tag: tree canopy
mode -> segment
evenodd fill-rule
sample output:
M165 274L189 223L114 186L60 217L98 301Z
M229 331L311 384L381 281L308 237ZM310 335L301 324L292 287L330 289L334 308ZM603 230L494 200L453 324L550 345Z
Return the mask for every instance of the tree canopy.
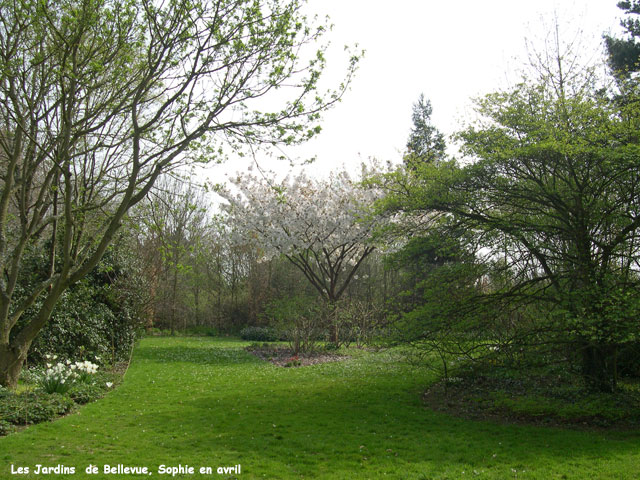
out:
M327 180L314 180L302 174L278 184L271 181L261 181L253 176L238 176L234 183L240 193L222 192L229 204L226 208L234 234L243 242L255 239L264 259L282 255L302 271L321 296L330 302L338 300L364 260L375 248L371 241L373 230L380 222L380 218L372 216L368 209L380 194L378 190L362 188L344 172L331 175Z

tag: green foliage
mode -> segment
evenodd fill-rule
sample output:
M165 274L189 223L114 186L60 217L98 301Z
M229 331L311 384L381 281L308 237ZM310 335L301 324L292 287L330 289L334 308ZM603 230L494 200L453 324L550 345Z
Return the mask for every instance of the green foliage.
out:
M74 403L69 397L56 393L49 394L42 392L30 392L28 393L7 395L0 399L0 419L15 425L25 425L49 421L70 411Z
M271 301L265 308L264 315L277 329L283 333L295 355L301 353L313 351L316 347L318 341L329 326L330 311L332 307L323 302L307 296L298 295L291 297L285 297Z
M8 422L4 420L0 419L0 437L3 436L9 435L11 433L15 431L15 426Z
M496 367L483 367L458 371L458 376L450 379L444 391L440 390L448 399L447 403L457 408L464 408L469 416L479 417L486 416L498 416L505 419L547 424L605 426L628 426L640 424L640 392L634 383L623 382L615 393L594 392L586 390L583 384L574 377L571 371L563 370L556 365L527 369ZM429 395L435 395L438 388L442 389L443 385L433 386ZM437 398L431 398L429 403L433 405Z
M141 275L141 266L133 251L129 250L128 240L121 236L120 241L112 246L96 268L87 276L66 291L61 297L53 311L49 321L33 342L29 352L29 362L37 364L44 364L46 355L56 355L61 358L76 360L90 358L112 363L128 356L140 328L142 311L147 300L147 286ZM20 325L27 324L37 311L37 307L26 311L20 321Z
M280 336L279 332L275 329L270 327L252 326L244 327L240 332L240 337L244 340L250 341L265 342L270 342L279 340Z
M404 318L410 337L428 339L442 357L485 357L481 345L495 346L513 362L519 350L546 344L549 360L566 361L581 370L583 378L594 390L611 391L617 382L617 352L621 346L638 340L637 318L640 313L640 279L635 268L640 260L640 221L634 213L640 208L637 192L640 187L640 150L637 138L640 112L632 96L621 102L610 98L594 81L588 69L569 78L567 72L551 65L539 79L527 79L512 89L488 95L476 102L480 120L457 135L467 162L413 165L384 176L377 181L390 192L380 206L389 212L405 214L396 228L401 234L411 232L411 239L394 259L406 272L410 285L399 310L415 305ZM415 235L421 225L430 235Z
M103 383L94 382L90 383L81 382L77 382L69 389L68 396L77 404L85 404L96 400L100 398L104 395L106 385Z
M217 337L219 334L218 330L215 327L207 326L194 326L188 328L185 332L186 335L203 336Z

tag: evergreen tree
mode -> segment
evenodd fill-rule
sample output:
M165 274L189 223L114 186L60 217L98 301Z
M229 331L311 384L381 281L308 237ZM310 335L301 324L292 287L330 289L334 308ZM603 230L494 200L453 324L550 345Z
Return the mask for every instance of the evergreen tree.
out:
M404 162L408 164L415 161L422 163L437 163L444 157L446 147L444 136L431 122L432 107L430 101L424 97L424 94L420 94L418 101L414 103L412 116L413 126L407 144L407 156Z
M609 64L613 71L620 75L627 76L631 73L640 70L640 43L637 41L640 36L640 19L636 17L640 14L640 0L632 0L630 1L621 1L616 5L621 9L629 16L622 20L621 24L628 34L628 38L624 39L615 38L605 35L605 42L607 50Z

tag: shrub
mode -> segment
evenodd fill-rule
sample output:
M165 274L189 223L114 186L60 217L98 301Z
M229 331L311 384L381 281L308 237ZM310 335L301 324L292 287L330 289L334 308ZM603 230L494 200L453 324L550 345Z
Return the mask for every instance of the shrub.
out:
M0 420L0 436L5 436L11 433L15 430L15 427L8 422L4 420Z
M329 351L336 351L340 349L340 347L337 343L333 342L327 342L324 347L324 350Z
M269 327L264 327L250 326L243 328L240 332L240 337L244 340L252 341L265 342L275 341L279 340L279 336L278 331L274 329Z
M129 246L130 239L123 230L118 241L110 247L97 267L84 278L65 291L56 305L47 324L39 333L29 349L28 360L30 365L43 365L47 354L56 355L73 360L99 356L112 362L127 358L142 323L141 317L147 304L148 287L141 282L144 276L140 274L142 266L141 261ZM47 256L38 251L29 255L28 264L16 290L17 298L27 295L33 286L46 278L49 261ZM38 309L37 305L24 312L16 328L28 323Z
M190 335L201 336L207 336L214 337L218 336L218 332L215 327L207 326L194 326L187 329L186 333Z
M4 397L0 403L0 417L6 422L16 425L22 425L38 423L51 420L66 413L73 407L74 403L72 399L67 396L55 393L49 394L42 392L31 392L17 395L12 393Z
M77 404L85 404L98 399L104 395L106 385L95 383L75 383L70 389L68 393L69 397Z
M268 319L279 326L295 355L300 353L313 351L321 335L323 324L327 324L327 305L305 296L283 297L272 301L265 307L265 314Z

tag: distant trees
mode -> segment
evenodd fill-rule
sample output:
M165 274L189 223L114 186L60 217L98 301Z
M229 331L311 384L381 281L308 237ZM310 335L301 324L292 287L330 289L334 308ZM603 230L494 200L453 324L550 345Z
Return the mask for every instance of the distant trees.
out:
M60 2L0 2L0 184L0 385L14 387L32 341L48 320L62 294L91 271L105 253L129 210L146 196L162 173L183 163L221 158L221 145L297 143L317 134L319 113L340 98L358 59L352 57L345 84L325 95L316 90L324 65L323 47L314 47L327 28L310 23L302 14L298 0L253 1L245 0L148 1L68 0ZM36 244L48 250L48 267L25 289L19 288L26 250ZM271 112L259 109L276 89L279 96ZM28 308L38 309L28 323L17 323ZM314 50L304 57L308 45Z
M202 192L195 185L183 184L179 179L165 179L158 183L145 207L145 215L140 217L146 230L145 247L152 249L153 256L149 258L150 263L156 265L154 276L148 280L154 283L154 311L157 316L167 317L171 334L175 331L179 319L186 321L186 312L178 312L179 285L186 277L193 288L192 294L194 298L196 323L199 315L200 287L200 262L196 258L204 254L203 248L208 229L207 206ZM179 289L184 293L184 288Z

